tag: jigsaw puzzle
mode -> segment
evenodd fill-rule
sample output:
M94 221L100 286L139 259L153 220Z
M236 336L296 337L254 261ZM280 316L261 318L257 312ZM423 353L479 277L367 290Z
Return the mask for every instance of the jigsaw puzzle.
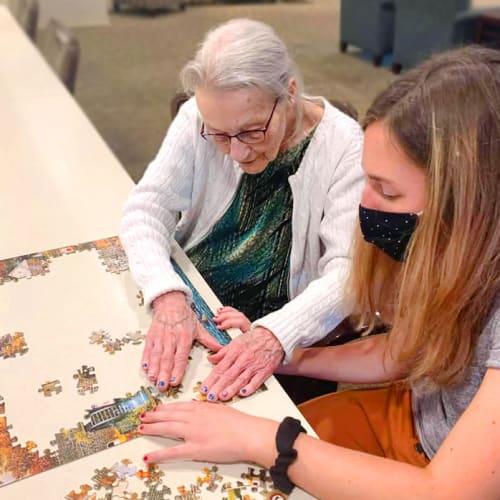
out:
M15 498L37 498L40 474L66 463L66 472L50 482L52 497L72 499L156 499L197 500L202 498L255 499L268 498L273 489L266 474L253 471L245 472L245 477L210 466L191 476L185 472L171 476L167 468L155 465L137 465L150 444L137 439L141 413L170 400L204 399L196 382L205 378L213 367L207 360L208 350L195 342L183 383L160 393L147 379L139 363L151 317L145 307L142 293L138 292L128 271L128 262L117 237L20 256L0 262L0 304L8 304L9 314L5 316L0 334L0 367L10 377L0 377L0 488L12 488ZM173 261L174 267L193 293L192 309L207 329L223 345L231 339L227 333L219 330L213 321L213 313L181 268ZM130 456L127 451L134 450L135 464L123 457ZM110 466L100 455L114 457Z

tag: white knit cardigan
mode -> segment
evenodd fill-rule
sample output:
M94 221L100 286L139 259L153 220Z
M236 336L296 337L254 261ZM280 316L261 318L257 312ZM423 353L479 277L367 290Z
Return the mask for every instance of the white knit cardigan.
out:
M324 100L324 114L312 138L297 173L288 178L293 197L292 238L289 277L289 295L291 299L284 307L255 321L252 326L262 326L270 330L281 341L287 361L296 347L311 345L332 330L348 313L342 305L343 285L350 264L349 253L352 232L356 223L363 176L361 167L362 131L357 123ZM230 205L238 188L242 172L238 164L200 136L201 119L195 100L191 100L183 105L170 127L157 156L149 166L140 182L133 189L124 207L120 236L128 257L131 272L144 294L145 304L149 306L156 297L169 291L182 290L190 297L190 292L170 264L170 241L174 237L185 250L193 247L206 236Z

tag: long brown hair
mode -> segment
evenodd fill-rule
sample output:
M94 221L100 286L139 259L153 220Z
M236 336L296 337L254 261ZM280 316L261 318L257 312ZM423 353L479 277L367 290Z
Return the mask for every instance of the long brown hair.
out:
M373 328L379 313L390 323L389 352L403 367L409 382L421 381L430 385L450 385L463 379L470 364L477 338L481 333L500 287L500 55L500 51L477 47L468 47L439 54L404 74L379 95L367 113L364 123L365 128L375 121L383 120L395 140L409 158L427 171L428 201L409 245L404 263L396 263L374 246L364 242L358 229L354 244L353 267L347 292L358 308L361 322Z

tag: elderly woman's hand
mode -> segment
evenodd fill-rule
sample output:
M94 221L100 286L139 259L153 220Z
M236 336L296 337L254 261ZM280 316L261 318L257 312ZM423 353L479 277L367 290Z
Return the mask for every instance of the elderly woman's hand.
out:
M147 453L143 459L148 463L158 463L170 460L187 459L221 463L228 462L257 461L266 466L271 465L277 453L274 444L278 423L271 420L251 416L224 405L214 405L201 402L180 402L160 405L154 410L141 415L142 423L139 427L139 433L183 440L181 444Z
M228 345L219 350L216 354L209 356L209 361L217 364L209 376L202 384L201 391L206 394L209 401L228 400L237 394L241 396L247 396L255 392L274 371L281 361L284 355L283 349L279 341L272 332L262 327L258 327L253 330L232 340Z
M207 332L197 319L193 311L187 302L185 296L182 292L169 292L155 299L153 306L153 320L146 337L146 343L142 359L142 366L150 380L155 382L160 391L164 391L170 386L180 385L185 372L190 351L194 340L198 341L213 351L218 351L222 346Z

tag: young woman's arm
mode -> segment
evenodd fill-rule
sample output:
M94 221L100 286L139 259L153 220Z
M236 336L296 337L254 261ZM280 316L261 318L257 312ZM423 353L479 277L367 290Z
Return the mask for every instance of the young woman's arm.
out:
M498 499L500 490L500 399L497 394L500 383L500 369L489 369L477 394L430 464L425 469L335 446L301 434L294 443L299 457L288 469L290 480L316 497L323 499L361 498L366 499L440 499L468 500L477 498L483 500ZM227 406L192 402L161 405L156 412L148 412L143 419L142 433L184 439L182 444L153 452L147 455L146 462L160 462L182 458L219 462L251 461L266 467L272 466L276 458L275 437L278 423L271 420L250 416Z
M387 335L381 334L356 341L337 346L299 349L295 351L292 359L289 364L279 366L275 373L306 376L341 382L358 383L380 383L400 379L403 374L387 352Z

